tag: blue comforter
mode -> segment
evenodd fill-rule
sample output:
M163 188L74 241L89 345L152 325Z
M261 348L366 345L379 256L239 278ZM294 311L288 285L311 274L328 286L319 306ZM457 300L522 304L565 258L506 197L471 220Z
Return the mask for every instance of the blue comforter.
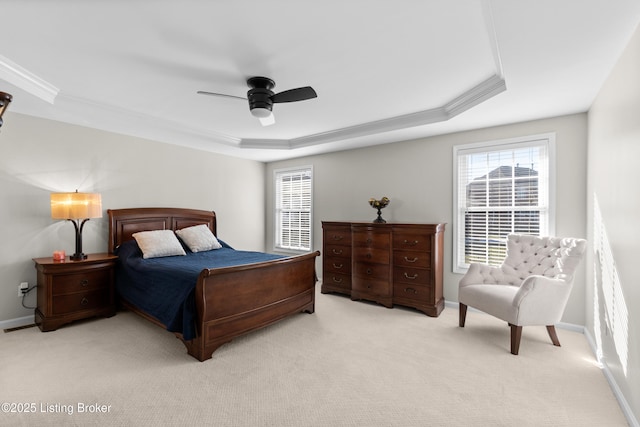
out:
M143 259L142 253L134 239L123 244L114 251L120 257L116 269L116 289L120 297L162 322L170 332L180 332L185 340L190 340L196 337L196 322L197 316L195 304L194 290L199 273L204 269L226 267L260 262L283 258L283 256L258 252L236 250L221 241L222 248L210 251L194 253L185 248L187 255L147 259Z

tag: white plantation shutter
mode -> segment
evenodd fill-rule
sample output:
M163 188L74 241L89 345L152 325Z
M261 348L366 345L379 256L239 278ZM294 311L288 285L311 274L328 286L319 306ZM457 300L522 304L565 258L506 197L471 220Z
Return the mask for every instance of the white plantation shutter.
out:
M542 135L515 140L468 145L454 147L454 192L455 216L454 266L455 272L464 272L470 263L476 262L500 266L506 255L506 235L512 232L542 236L552 234L552 210L553 135Z
M276 240L275 245L277 249L311 251L312 223L311 219L312 207L312 167L305 167L296 169L275 170L275 189L276 201L275 205L276 231L275 235Z

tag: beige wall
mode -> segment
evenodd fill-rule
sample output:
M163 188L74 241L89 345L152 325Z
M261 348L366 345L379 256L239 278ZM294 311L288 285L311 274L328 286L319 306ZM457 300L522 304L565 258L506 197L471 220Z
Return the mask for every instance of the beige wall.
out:
M377 216L367 202L370 197L388 196L392 203L382 212L386 221L405 222L448 222L445 237L445 257L444 292L446 301L457 301L457 285L461 275L452 273L452 207L453 145L510 138L552 132L556 132L557 172L557 196L556 234L561 236L586 237L586 166L587 132L586 113L569 116L428 138L424 139L271 163L267 164L267 247L273 247L273 189L270 182L274 169L311 164L314 169L314 249L322 250L322 237L321 220L372 220ZM575 284L563 321L574 324L584 325L585 275L583 268L576 277ZM321 274L321 264L318 260L318 274Z
M587 328L593 336L606 368L610 370L636 417L640 416L640 334L637 329L640 324L640 293L638 263L640 259L640 194L639 190L640 128L640 29L638 29L606 82L601 89L589 113L588 211L589 215L588 226L590 242L594 242L594 227L601 226L605 230L608 243L604 249L611 251L613 264L604 256L604 263L600 261L600 252L597 245L591 245L589 261L593 266L588 275ZM604 296L613 285L613 299ZM607 300L612 301L613 311L607 310ZM614 274L605 274L609 269Z
M83 249L85 253L106 251L108 227L105 209L150 206L188 207L216 211L219 223L218 235L233 246L251 250L265 250L264 212L264 163L225 156L21 115L7 113L0 134L0 220L3 241L0 245L0 322L32 315L34 311L22 308L17 292L18 284L23 281L35 284L36 276L32 258L50 256L54 249L62 249L74 253L74 227L66 221L55 221L50 218L49 193L53 191L86 191L102 193L104 218L90 220L84 227ZM27 305L35 306L35 291L26 298Z

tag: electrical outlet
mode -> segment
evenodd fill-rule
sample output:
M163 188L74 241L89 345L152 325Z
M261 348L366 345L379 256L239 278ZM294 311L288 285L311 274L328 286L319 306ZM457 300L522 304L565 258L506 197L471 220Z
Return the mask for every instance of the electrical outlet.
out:
M18 289L18 296L21 297L25 295L26 294L29 287L29 283L27 282L21 282Z

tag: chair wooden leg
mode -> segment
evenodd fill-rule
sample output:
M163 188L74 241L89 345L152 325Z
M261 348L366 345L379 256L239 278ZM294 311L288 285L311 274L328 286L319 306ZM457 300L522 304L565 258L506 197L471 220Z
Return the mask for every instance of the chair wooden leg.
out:
M549 335L553 344L556 346L560 347L561 345L557 336L556 330L554 325L547 325L546 327Z
M515 355L518 355L522 332L522 326L521 326L510 324L511 332L511 353Z
M467 309L467 305L460 303L459 306L459 326L464 328L465 324Z

